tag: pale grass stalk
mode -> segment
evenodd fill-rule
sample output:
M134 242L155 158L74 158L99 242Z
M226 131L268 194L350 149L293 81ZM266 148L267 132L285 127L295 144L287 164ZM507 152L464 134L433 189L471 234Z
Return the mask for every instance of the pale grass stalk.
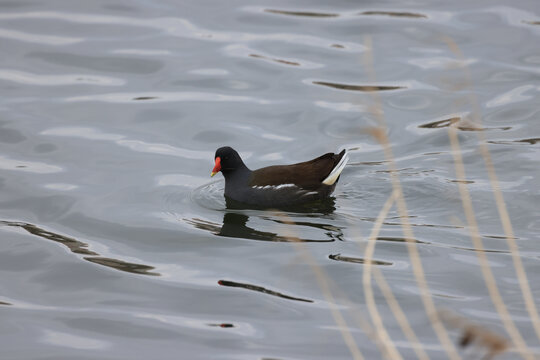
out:
M374 130L373 134L383 147L385 158L388 161L392 184L394 190L397 194L396 205L401 219L402 227L412 265L414 275L419 288L422 302L429 320L443 348L451 360L461 359L442 322L437 311L428 286L418 250L414 238L414 234L410 223L406 204L394 159L393 153L384 129L386 129L382 108L376 92L372 92L376 106L373 111L379 123L379 128ZM366 52L365 61L370 77L370 81L375 82L374 70L373 65L371 37L365 36Z
M300 255L303 256L313 272L323 295L330 306L331 314L340 332L340 333L354 360L363 360L364 358L352 335L347 323L340 310L337 308L335 299L330 286L330 281L322 268L318 266L313 258L301 242L291 240ZM284 223L291 225L295 224L285 214L279 213L277 214L282 218ZM287 237L294 239L291 235Z
M398 322L403 332L411 344L418 358L422 360L430 360L425 352L409 323L406 316L402 310L390 287L386 281L382 272L378 267L372 265L372 260L378 236L383 223L396 199L397 194L394 190L391 195L387 200L378 215L368 239L368 244L364 252L364 258L366 262L363 277L363 285L369 312L375 325L379 321L377 329L378 333L382 331L386 332L379 315L373 296L373 292L371 286L371 271L373 268L373 275L394 316ZM395 356L391 358L399 358ZM374 316L378 317L375 320Z
M457 131L453 126L450 126L448 131L452 150L458 183L458 187L469 229L473 245L477 251L475 251L480 263L480 267L488 292L505 328L521 356L525 359L533 360L534 356L530 351L514 323L510 315L498 289L495 278L491 270L479 231L469 191L466 182L465 169L463 164Z
M396 194L393 191L391 195L387 200L381 210L373 227L364 252L364 257L365 261L362 281L367 308L377 333L385 347L385 356L390 359L403 359L399 352L398 352L385 328L374 298L371 280L372 259L375 247L376 238L379 232L383 222L392 206L394 202Z
M383 294L403 332L411 344L417 356L421 360L429 360L429 358L425 352L414 331L410 325L405 314L402 310L390 287L386 281L381 271L375 266L373 274L378 286Z
M493 192L496 204L506 239L512 258L514 267L527 310L537 337L540 341L540 319L529 284L528 278L522 262L518 247L516 243L513 228L500 186L498 179L489 149L485 141L485 134L480 130L477 134L479 138L479 144L480 152L484 160ZM479 125L481 124L480 107L476 98L471 94L469 100L474 109L473 114L474 119ZM455 42L449 38L445 38L446 43L450 49L459 59L463 60L464 56ZM470 89L471 78L469 68L465 67L464 69L466 77L466 84Z

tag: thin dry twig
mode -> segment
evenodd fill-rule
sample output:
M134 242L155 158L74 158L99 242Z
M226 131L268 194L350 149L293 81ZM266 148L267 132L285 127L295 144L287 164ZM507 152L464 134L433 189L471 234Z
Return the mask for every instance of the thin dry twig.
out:
M447 354L451 359L460 359L459 355L439 317L426 280L425 275L418 250L415 242L402 189L390 144L385 132L386 127L383 114L382 107L377 96L377 92L371 92L377 105L373 112L379 123L379 128L373 129L372 134L382 145L389 168L393 188L397 195L396 205L401 219L403 231L412 265L414 275L418 286L420 290L421 297L426 313L435 332L440 342ZM370 75L370 81L375 82L372 53L372 45L371 38L367 36L364 41L367 49L365 58L366 68Z

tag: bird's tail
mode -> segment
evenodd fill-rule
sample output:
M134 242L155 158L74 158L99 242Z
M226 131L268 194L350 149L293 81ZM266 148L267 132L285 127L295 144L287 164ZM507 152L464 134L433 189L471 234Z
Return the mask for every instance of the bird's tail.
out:
M332 170L328 176L322 181L323 184L331 186L332 185L336 182L346 165L348 161L348 154L345 149L343 151L344 153L338 163Z

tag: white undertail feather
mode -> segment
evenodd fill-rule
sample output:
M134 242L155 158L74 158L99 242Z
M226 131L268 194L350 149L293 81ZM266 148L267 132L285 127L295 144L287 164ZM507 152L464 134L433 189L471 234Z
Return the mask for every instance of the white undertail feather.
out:
M348 153L346 152L339 162L333 169L330 173L322 182L323 184L331 186L335 183L348 162Z

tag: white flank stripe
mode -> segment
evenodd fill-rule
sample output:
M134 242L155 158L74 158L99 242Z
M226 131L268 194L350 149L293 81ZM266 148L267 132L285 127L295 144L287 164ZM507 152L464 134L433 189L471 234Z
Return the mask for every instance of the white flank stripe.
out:
M322 181L323 184L331 186L332 185L336 182L339 176L345 167L348 161L348 153L346 152L342 158L327 177Z
M281 184L279 185L274 185L256 186L252 186L252 188L259 189L269 189L276 190L289 187L298 187L294 184Z

